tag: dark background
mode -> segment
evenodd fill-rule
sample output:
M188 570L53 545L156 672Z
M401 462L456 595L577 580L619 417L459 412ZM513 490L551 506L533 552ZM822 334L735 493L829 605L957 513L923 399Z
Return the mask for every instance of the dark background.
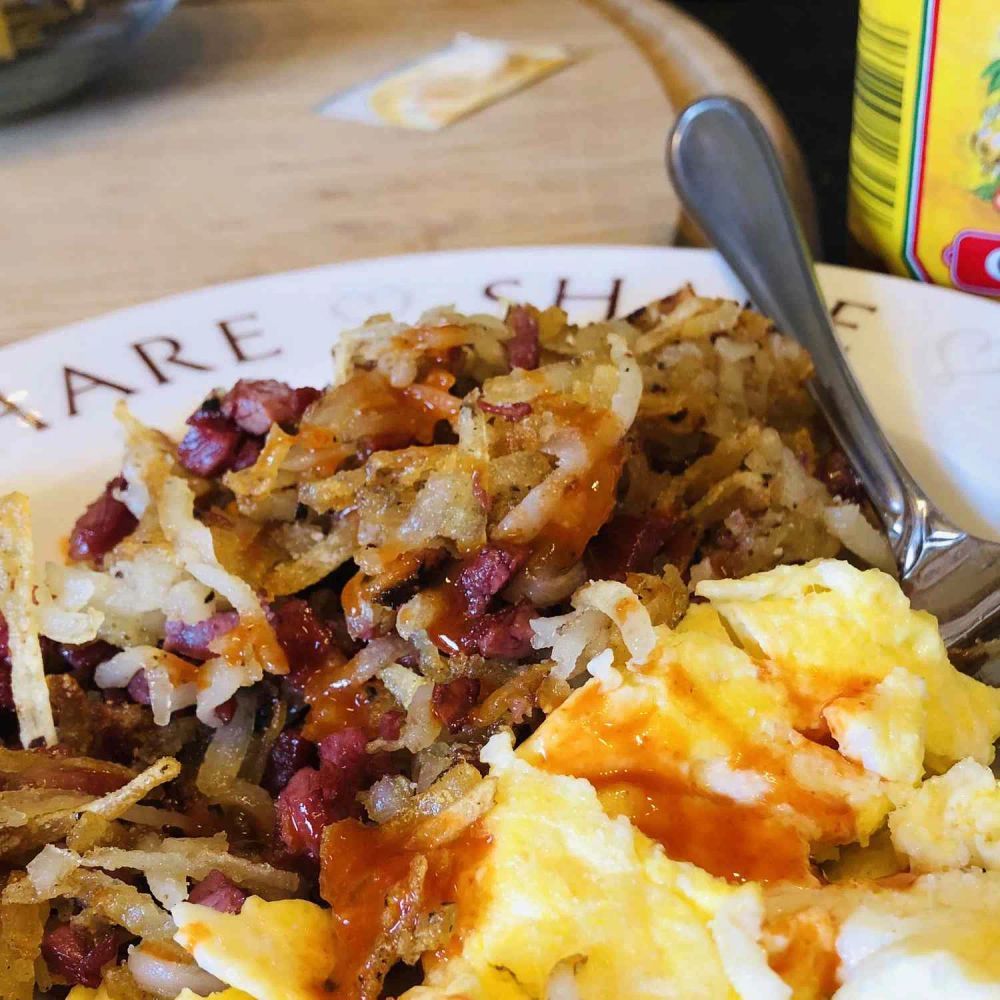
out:
M681 7L719 34L751 67L771 93L785 115L805 155L818 204L823 244L822 259L843 264L846 250L846 187L858 0L674 0Z

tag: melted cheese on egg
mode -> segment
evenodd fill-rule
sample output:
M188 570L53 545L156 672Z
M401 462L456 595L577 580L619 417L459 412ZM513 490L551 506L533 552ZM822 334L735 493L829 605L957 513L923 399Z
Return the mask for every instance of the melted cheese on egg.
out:
M331 974L337 947L332 912L305 900L293 899L269 902L254 896L248 898L239 914L221 913L206 906L184 902L173 907L172 915L178 929L174 939L190 953L199 966L227 984L259 1000L325 1000L332 992ZM226 1000L239 1000L236 996L223 995Z
M495 805L483 820L492 846L479 865L470 898L458 900L463 930L448 960L429 962L425 984L406 993L406 1000L516 1000L545 996L557 981L569 981L581 1000L677 998L713 1000L740 997L774 1000L789 997L789 990L769 968L757 939L761 916L759 888L751 886L733 887L688 864L670 861L659 847L624 821L606 816L592 787L584 781L545 773L514 757L508 737L495 737L483 752L498 780Z

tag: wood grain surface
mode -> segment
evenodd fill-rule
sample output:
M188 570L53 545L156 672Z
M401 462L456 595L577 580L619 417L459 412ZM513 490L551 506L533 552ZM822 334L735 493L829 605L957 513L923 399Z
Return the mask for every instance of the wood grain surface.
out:
M662 174L662 142L675 114L652 68L613 24L577 0L214 0L185 4L149 39L129 68L73 103L0 130L0 174L4 179L7 250L0 274L0 343L145 300L217 282L344 259L424 250L510 244L577 242L668 243L675 237L680 209ZM568 43L579 56L571 67L439 133L425 134L320 118L314 108L330 94L447 43L458 30L513 40Z

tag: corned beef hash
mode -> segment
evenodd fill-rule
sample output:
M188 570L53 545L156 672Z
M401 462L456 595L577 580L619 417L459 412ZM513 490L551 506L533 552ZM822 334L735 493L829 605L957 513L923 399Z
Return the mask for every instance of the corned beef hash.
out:
M952 667L932 617L909 609L868 501L808 400L809 356L761 315L684 289L621 320L574 327L560 310L511 306L504 319L435 309L410 326L380 315L337 341L329 389L246 380L201 402L178 442L120 412L126 447L120 472L73 527L66 562L36 574L26 498L0 499L0 999L367 1000L593 1000L635 998L995 997L1000 994L1000 789L990 769L1000 725L1000 694Z

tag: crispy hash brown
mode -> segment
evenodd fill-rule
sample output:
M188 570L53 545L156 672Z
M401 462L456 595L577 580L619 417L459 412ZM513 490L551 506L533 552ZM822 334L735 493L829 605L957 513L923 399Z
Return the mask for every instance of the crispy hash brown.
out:
M912 612L891 578L892 558L861 487L809 401L810 357L762 315L685 288L622 319L577 327L558 309L511 306L504 319L435 309L410 326L379 315L337 341L329 389L244 380L203 400L176 441L119 411L126 446L121 470L72 528L68 563L34 574L26 501L12 496L0 505L0 1000L74 988L70 998L378 998L401 967L425 970L412 998L657 996L656 976L667 976L678 996L829 996L841 981L835 940L858 900L818 895L841 872L933 872L932 858L993 858L983 846L942 849L923 843L911 817L933 812L945 791L918 800L924 775L969 760L954 782L975 781L985 803L1000 699L951 668L932 621ZM682 959L658 965L662 949L683 938L704 976L694 985ZM504 906L507 895L536 920L537 942L514 933ZM645 929L630 958L607 950L639 920Z

